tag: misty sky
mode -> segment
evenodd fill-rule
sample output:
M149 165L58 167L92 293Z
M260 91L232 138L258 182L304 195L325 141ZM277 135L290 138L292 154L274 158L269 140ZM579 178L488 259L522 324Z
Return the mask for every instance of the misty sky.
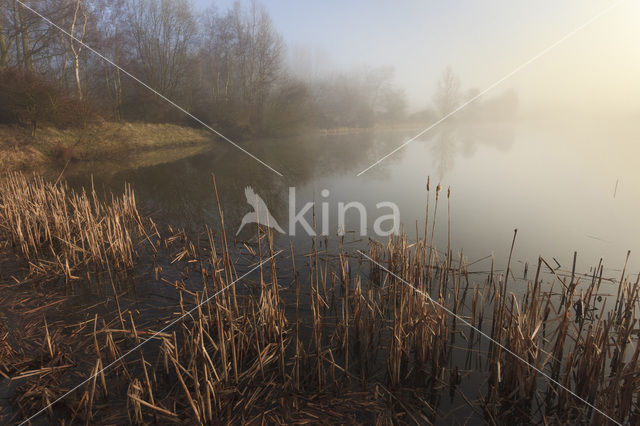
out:
M405 90L412 109L424 108L430 102L438 76L450 64L461 79L463 89L474 87L482 90L614 2L599 0L543 1L409 1L403 2L377 1L298 1L274 0L263 2L284 38L290 53L303 51L317 62L317 72L329 69L349 70L357 67L391 65L395 68L395 83ZM558 107L617 114L621 112L640 115L640 41L638 30L640 19L640 1L627 0L495 89L495 94L506 88L516 88L524 108L534 109ZM213 2L220 11L232 6L232 0ZM196 0L197 8L203 8L212 4L211 0Z

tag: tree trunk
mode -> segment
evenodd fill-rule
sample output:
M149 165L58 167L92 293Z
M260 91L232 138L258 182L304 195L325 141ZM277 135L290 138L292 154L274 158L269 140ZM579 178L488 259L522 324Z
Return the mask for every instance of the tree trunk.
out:
M79 100L83 100L83 94L80 76L80 69L79 56L83 46L82 41L86 32L87 16L86 10L83 10L83 15L84 19L80 36L79 38L75 36L75 29L81 4L81 0L76 0L76 3L73 18L70 33L70 47L73 55L74 73L76 84L77 96ZM76 50L75 43L76 38L78 41L79 47Z
M8 48L4 34L2 23L0 20L0 70L6 69L8 65Z
M116 68L116 72L115 93L115 118L117 122L121 120L120 108L122 101L122 88L121 81L120 70Z
M74 60L74 65L75 75L77 94L79 100L82 100L83 98L82 86L81 85L80 76L79 57L75 55Z
M30 44L29 33L28 27L25 21L24 14L17 8L20 25L20 38L22 46L22 53L24 68L30 72L33 68L32 57Z

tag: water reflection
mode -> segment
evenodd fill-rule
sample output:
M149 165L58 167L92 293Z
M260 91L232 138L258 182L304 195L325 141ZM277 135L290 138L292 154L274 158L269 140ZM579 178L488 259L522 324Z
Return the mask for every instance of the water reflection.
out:
M253 160L222 144L216 144L208 150L174 161L125 169L115 167L88 165L85 169L77 166L66 173L66 178L73 186L94 185L105 192L121 190L126 181L136 189L141 208L163 222L193 230L204 224L215 224L219 221L211 176L215 175L226 222L234 231L250 208L246 203L245 188L251 186L264 200L276 220L286 229L289 215L288 187L296 187L298 204L320 199L320 190L326 188L332 191L382 179L389 180L397 171L406 167L407 153L403 152L388 158L368 177L356 178L356 172L377 160L398 145L413 133L408 131L387 131L328 136L316 135L295 138L258 140L252 142L246 147L276 169L286 171L284 177L277 176ZM512 146L514 133L511 125L489 126L465 122L453 122L439 127L434 135L413 143L428 147L428 155L420 155L420 161L427 172L442 181L454 167L457 158L473 156L480 145L488 145L504 151ZM380 190L378 200L375 193L366 196L354 188L351 195L335 195L343 201L357 200L369 203L375 211L375 203L386 197ZM419 212L406 216L412 221Z
M252 141L246 148L277 169L286 170L285 177L279 177L250 158L246 158L227 146L218 144L207 151L176 161L106 173L104 169L92 177L93 165L85 169L77 168L66 173L67 180L74 186L90 185L92 178L97 188L120 191L124 182L131 183L135 189L143 209L162 218L165 222L193 229L204 223L217 222L217 209L211 175L215 175L227 223L231 226L238 224L248 208L244 194L245 187L250 186L264 199L274 217L281 223L288 223L288 190L289 186L302 187L322 176L353 175L354 170L372 161L399 141L399 135L392 133L363 133L347 135L327 136L314 135L306 137ZM302 194L303 199L309 194Z
M417 131L393 131L328 136L312 135L295 138L252 141L246 147L286 175L280 178L250 158L224 144L215 144L208 150L178 160L126 169L106 165L70 168L64 175L73 186L90 185L92 171L96 188L119 192L126 181L135 188L140 207L158 221L193 230L205 224L214 226L219 222L211 174L215 174L228 232L235 234L244 215L251 210L244 194L245 187L250 186L262 197L274 218L286 231L289 217L288 187L295 187L298 209L306 202L316 200L316 213L320 214L320 201L330 204L329 231L335 237L338 202L358 201L367 208L369 230L379 214L376 203L389 200L399 205L402 222L412 238L423 231L425 208L425 180L430 175L434 185L439 181L452 188L451 211L451 242L456 254L461 247L471 262L495 253L496 264L506 261L514 227L519 229L513 264L535 264L538 254L556 258L565 265L575 250L588 267L604 255L609 267L621 263L627 250L638 245L633 236L640 232L640 224L635 219L640 191L635 185L637 174L633 161L618 162L608 171L600 160L602 141L610 140L610 133L582 127L558 128L509 121L485 122L458 120L438 127L358 178L356 174L414 135ZM447 245L447 206L441 202L435 239L440 248ZM620 131L617 136L620 158L630 159L636 133ZM359 230L358 212L347 219L347 230ZM301 233L292 242L308 244L310 239ZM253 234L249 225L238 236L244 240ZM613 186L618 178L623 184L613 199ZM278 243L288 245L287 235L277 234ZM330 196L321 198L322 189L330 190ZM567 163L578 172L567 174ZM312 223L310 211L305 218Z
M487 146L503 152L508 151L513 146L515 134L515 122L509 121L488 125L474 121L465 123L455 122L445 123L434 129L435 135L432 140L430 151L432 156L432 166L435 172L434 176L439 180L444 180L449 172L455 167L456 157L472 158L480 146ZM429 140L423 142L429 143Z

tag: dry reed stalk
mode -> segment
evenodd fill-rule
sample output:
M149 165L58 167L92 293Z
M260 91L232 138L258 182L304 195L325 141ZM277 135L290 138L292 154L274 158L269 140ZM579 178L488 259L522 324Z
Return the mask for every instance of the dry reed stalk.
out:
M465 369L474 364L490 383L475 402L462 398L472 411L482 410L489 422L503 423L511 421L602 422L606 419L584 408L568 391L555 385L545 388L538 369L555 378L564 386L621 421L633 422L638 411L640 350L637 345L639 282L631 283L623 270L613 308L598 300L603 268L601 262L583 282L574 265L570 281L540 258L534 280L518 287L510 283L510 266L516 234L515 230L505 276L492 271L475 282L461 250L459 262L452 261L450 211L448 207L448 248L440 259L433 244L438 199L441 189L438 185L430 235L427 211L424 240L412 244L405 235L390 238L386 244L371 242L367 254L394 274L370 263L368 270L351 258L340 244L340 253L334 257L321 253L321 242L316 238L307 255L309 274L301 285L292 244L290 248L294 284L287 294L275 261L260 271L259 286L228 291L208 301L210 295L228 286L237 275L223 232L217 249L213 232L206 227L203 247L180 230L164 240L166 248L173 250L174 269L183 264L181 279L169 284L179 298L169 311L183 314L208 299L180 323L180 329L159 336L157 361L152 368L140 350L140 365L121 363L113 382L124 384L129 422L145 422L144 413L157 416L157 422L182 420L193 423L288 422L319 422L331 418L343 423L362 421L363 412L375 412L371 422L427 422L445 419L437 410L443 388L462 395L465 372L459 365L458 349L466 350ZM96 314L91 334L97 357L88 369L100 371L104 357L114 360L154 329L135 324L122 296L112 320L98 331ZM99 265L110 271L112 247L128 252L118 241L130 241L132 228L108 228L106 247L99 243L94 233L87 233L76 246L105 262ZM56 334L47 322L37 342L43 353L40 370L23 368L13 376L48 377L68 364L44 365L43 360L60 359ZM95 419L104 408L93 403L98 380L106 397L106 379L102 373L91 382L73 411ZM257 245L248 250L253 262L275 252L272 234L258 228ZM62 256L66 249L56 248L58 266L70 277L84 255L74 248L77 258ZM55 388L34 403L35 388L22 399L23 411L55 399ZM18 233L27 246L51 230L28 231L34 227L21 227ZM89 205L74 201L80 211L101 215L92 199ZM338 391L351 407L338 406L336 400L326 397ZM543 264L550 268L551 286L547 286L541 270ZM496 341L489 345L476 330L489 335ZM292 302L295 291L295 311L286 309L285 300ZM564 299L553 291L554 285L562 285ZM129 325L125 327L121 312L129 312ZM63 229L74 221L64 219L57 226ZM475 326L469 330L462 327L461 318ZM36 259L34 268L52 268ZM98 332L105 336L104 346L98 343ZM189 281L189 273L194 271L198 282ZM311 315L305 323L305 305ZM512 353L528 362L519 363ZM401 280L414 284L416 291ZM151 235L139 236L149 242Z
M59 274L72 281L79 278L73 274L74 269L85 268L104 269L107 261L120 270L132 268L134 264L135 252L133 236L144 231L143 221L136 208L135 197L130 187L126 186L122 197L112 197L110 202L100 202L94 189L91 193L73 191L63 184L46 182L43 178L35 176L28 178L19 173L13 173L0 180L0 237L10 240L22 256L30 265L34 274Z

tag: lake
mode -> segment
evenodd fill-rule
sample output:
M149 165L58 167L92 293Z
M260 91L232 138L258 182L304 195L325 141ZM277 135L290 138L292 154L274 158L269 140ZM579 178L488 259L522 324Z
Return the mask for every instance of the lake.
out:
M361 175L357 174L416 134L419 130L376 131L342 135L312 135L281 139L256 140L242 145L285 176L281 177L223 141L215 142L210 148L189 157L156 165L123 170L115 164L83 165L70 169L66 176L72 186L89 185L92 171L96 187L119 193L125 181L132 184L142 208L159 221L195 230L203 224L216 225L218 220L211 175L215 173L229 233L235 234L244 215L252 210L245 197L244 188L250 185L265 202L273 216L286 232L289 213L289 187L295 187L297 213L306 202L316 201L317 229L321 231L323 202L328 213L328 237L335 240L338 229L338 203L359 202L366 206L368 235L360 236L360 216L355 209L347 210L345 226L346 238L354 247L366 245L369 237L382 240L372 233L374 219L389 212L388 208L376 208L377 203L387 201L397 204L404 229L412 239L424 232L427 176L432 179L430 222L433 217L433 194L439 181L443 186L438 208L435 241L438 248L447 250L447 188L451 188L450 210L451 246L454 256L462 250L465 258L476 269L487 269L492 252L497 266L506 264L514 229L518 229L512 264L515 271L521 271L525 263L536 265L539 254L555 265L554 257L563 269L570 269L574 251L578 251L578 267L586 272L603 257L606 271L614 274L624 263L627 250L633 251L629 262L633 267L640 228L637 211L640 198L639 172L635 161L640 132L632 126L618 126L616 132L594 125L540 121L485 124L451 123L439 126ZM297 246L308 247L311 239L298 224L295 237L276 233L278 244L286 248L290 239ZM245 238L255 233L255 227L246 227L237 238ZM310 209L304 217L312 224L312 213Z

